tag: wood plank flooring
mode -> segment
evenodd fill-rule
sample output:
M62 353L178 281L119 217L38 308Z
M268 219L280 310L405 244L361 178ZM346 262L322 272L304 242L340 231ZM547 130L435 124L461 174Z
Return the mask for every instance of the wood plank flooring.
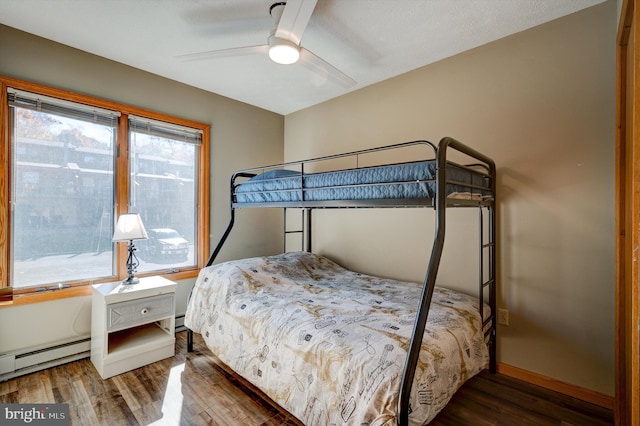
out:
M69 403L72 425L215 425L244 426L297 425L301 423L219 362L205 346L199 335L194 335L194 353L186 353L186 332L177 333L176 355L172 358L161 361L106 380L101 379L88 358L0 383L0 403ZM464 385L431 424L437 426L474 425L612 425L613 419L611 411L501 375L494 375L484 372Z

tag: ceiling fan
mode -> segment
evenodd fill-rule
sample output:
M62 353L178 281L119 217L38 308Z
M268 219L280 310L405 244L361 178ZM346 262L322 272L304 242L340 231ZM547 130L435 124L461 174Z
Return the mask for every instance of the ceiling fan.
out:
M270 59L276 63L288 65L298 63L318 74L323 75L341 85L348 87L355 85L355 81L341 71L307 49L301 46L301 40L318 0L288 0L273 3L268 10L276 24L271 30L266 44L249 46L236 47L202 52L178 56L180 60L196 60L209 59L230 56L258 54L268 54Z

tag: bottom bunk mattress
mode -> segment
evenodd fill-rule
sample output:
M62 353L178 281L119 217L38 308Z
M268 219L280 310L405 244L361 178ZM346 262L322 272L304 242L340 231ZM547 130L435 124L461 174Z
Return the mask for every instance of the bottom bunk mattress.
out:
M199 275L186 313L185 326L202 335L207 345L218 358L307 425L378 425L395 424L400 384L422 286L417 284L370 276L345 269L325 257L302 252L246 259L218 264L203 269ZM436 286L410 397L410 424L425 424L432 420L465 381L482 370L488 362L488 351L484 340L477 298Z

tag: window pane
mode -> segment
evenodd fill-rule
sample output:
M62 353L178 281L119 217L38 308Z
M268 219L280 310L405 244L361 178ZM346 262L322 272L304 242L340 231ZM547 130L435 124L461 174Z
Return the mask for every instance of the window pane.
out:
M114 167L115 120L112 126L94 123L13 106L12 173L12 225L11 229L12 285L16 288L110 276L113 272L112 248L114 192Z
M135 131L135 126L132 126L130 141L130 212L139 213L149 236L147 240L134 241L140 262L137 272L144 272L169 269L196 265L197 251L196 197L197 145L179 140Z

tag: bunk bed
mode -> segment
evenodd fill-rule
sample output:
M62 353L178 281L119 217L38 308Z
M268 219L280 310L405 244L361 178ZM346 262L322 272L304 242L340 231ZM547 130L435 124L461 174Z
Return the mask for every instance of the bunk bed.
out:
M306 424L422 424L429 421L441 410L462 383L487 366L492 373L496 371L496 324L495 163L488 157L448 136L436 145L427 141L416 141L235 172L230 181L230 222L197 280L189 300L185 323L188 329L188 350L193 351L193 331L201 333L207 345L221 360ZM350 271L323 257L312 253L311 219L314 209L363 208L399 208L424 206L435 210L435 232L424 282L420 285ZM299 209L303 212L302 231L303 251L283 254L213 264L234 226L236 209L267 207L285 209L285 242L287 209ZM477 295L471 296L435 285L444 244L447 207L474 207L479 211L479 249ZM360 160L371 153L394 159L393 151L407 148L424 150L426 159L370 165ZM318 163L352 158L356 166L325 171Z

